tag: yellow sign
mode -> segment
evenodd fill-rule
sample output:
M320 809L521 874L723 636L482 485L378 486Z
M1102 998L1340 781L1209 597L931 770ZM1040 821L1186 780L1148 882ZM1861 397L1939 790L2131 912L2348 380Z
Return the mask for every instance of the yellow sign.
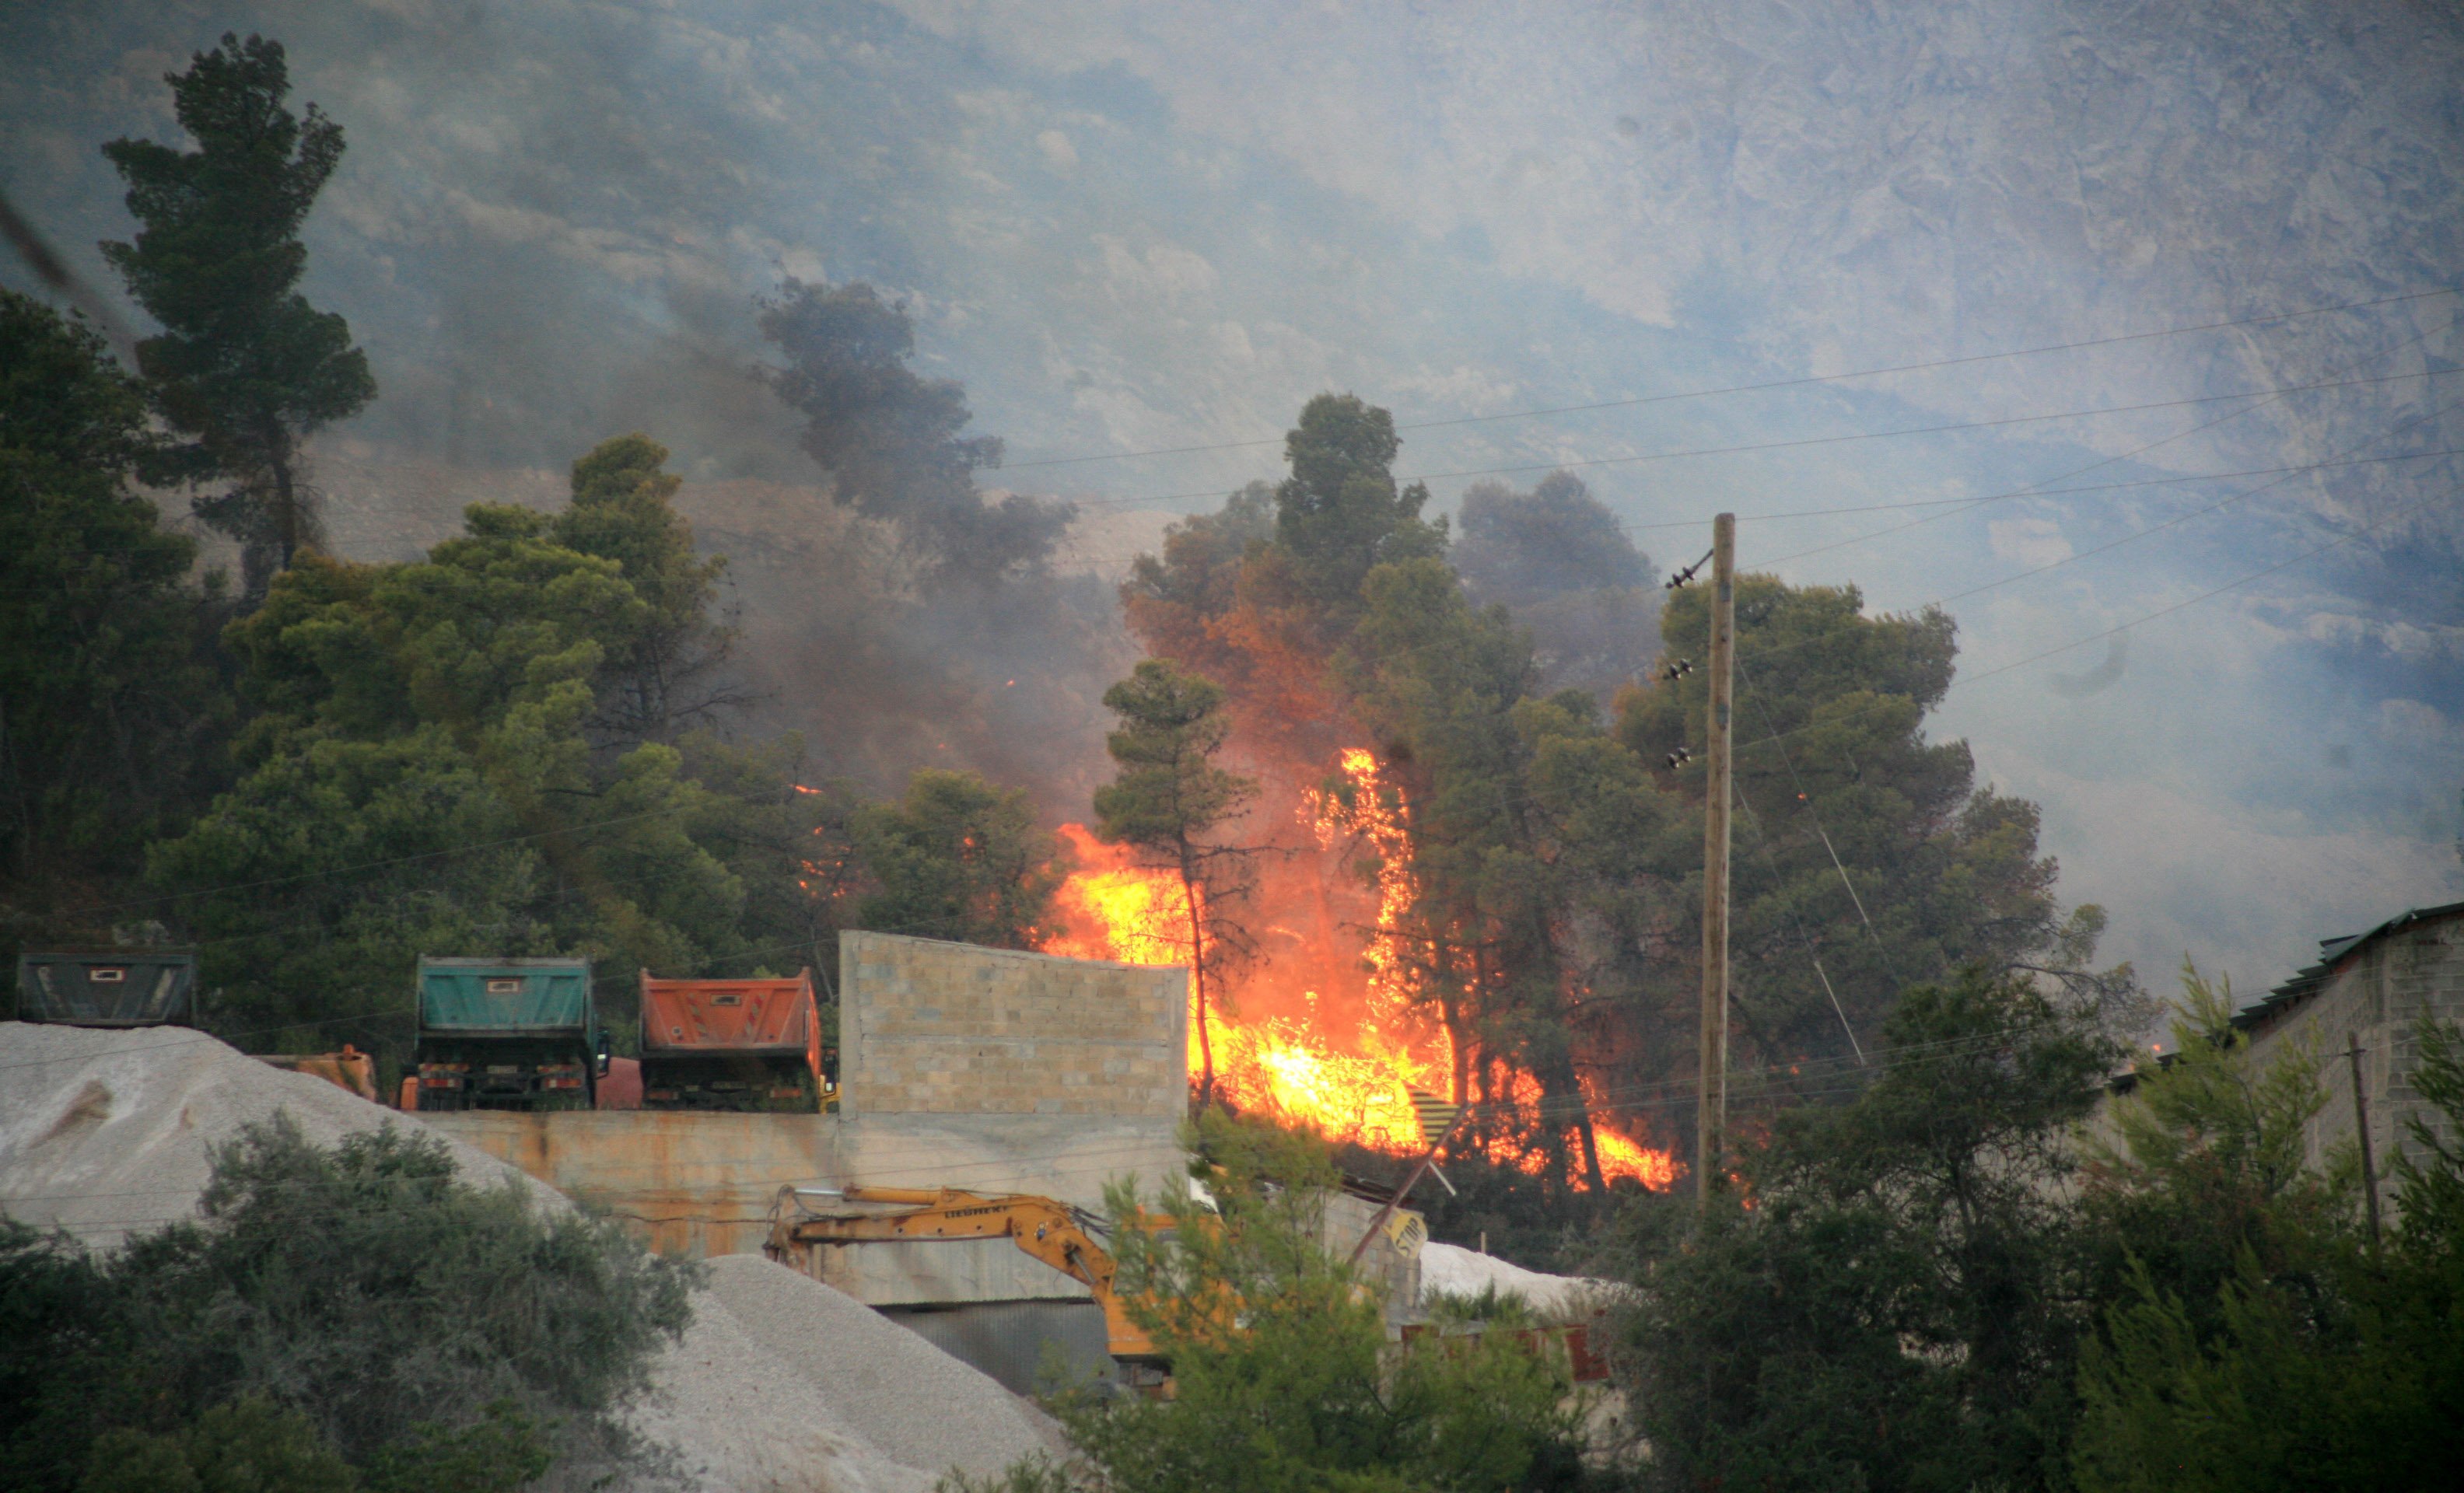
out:
M1434 1145L1450 1131L1462 1109L1460 1105L1441 1098L1429 1092L1415 1087L1406 1089L1422 1131L1424 1144Z

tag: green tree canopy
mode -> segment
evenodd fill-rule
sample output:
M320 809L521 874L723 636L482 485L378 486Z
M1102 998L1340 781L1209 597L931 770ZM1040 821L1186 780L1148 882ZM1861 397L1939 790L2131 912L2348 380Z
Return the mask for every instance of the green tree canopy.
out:
M711 624L707 614L726 560L697 558L691 525L671 506L682 479L664 471L670 452L658 443L638 432L603 443L573 465L570 506L554 517L546 533L558 543L578 553L611 560L647 611L637 633L615 647L602 667L600 687L606 728L620 740L670 739L682 725L707 725L734 697L710 678L731 641Z
M146 838L174 830L210 786L230 706L211 666L209 623L217 604L186 588L194 541L160 528L155 507L131 489L135 469L149 449L143 400L136 382L114 367L94 332L16 293L0 292L0 871L20 917L45 918L54 902L120 905L130 922L125 871ZM98 914L50 930L55 935L96 937Z
M653 1256L611 1221L539 1203L517 1181L484 1189L461 1180L442 1140L393 1126L319 1148L280 1116L216 1151L199 1221L177 1223L100 1258L14 1224L0 1225L0 1290L11 1330L0 1340L0 1376L25 1392L0 1407L0 1475L13 1488L66 1490L78 1482L108 1489L147 1485L110 1478L112 1453L151 1465L176 1488L184 1462L203 1493L253 1488L343 1493L360 1468L375 1488L509 1489L511 1482L476 1476L439 1453L467 1435L498 1453L499 1471L539 1470L544 1451L605 1471L634 1449L620 1414L647 1386L651 1355L683 1333L695 1266ZM251 1458L262 1476L280 1466L299 1482L241 1480ZM398 1476L412 1454L425 1457L429 1482Z
M1067 872L1056 861L1057 842L1039 826L1025 791L998 789L974 774L924 767L913 774L901 800L864 805L854 813L853 841L878 889L859 902L855 927L1013 949L1034 949L1052 930L1051 900Z
M1732 861L1732 944L1739 1063L1786 1064L1845 1054L1879 1026L1903 988L1971 963L2056 977L2079 998L2102 1000L2137 1019L2138 987L2127 967L2098 973L2089 964L2104 915L2090 906L2063 915L2054 892L2057 864L2038 852L2036 805L1980 787L1966 742L1928 740L1923 723L1948 692L1956 654L1954 623L1944 613L1867 616L1855 587L1795 586L1752 574L1736 581L1735 783L1740 805ZM1700 666L1674 680L1656 678L1618 696L1617 731L1678 797L1700 813L1708 677ZM1661 624L1663 657L1701 665L1707 655L1707 585L1673 591ZM1670 989L1691 988L1700 946L1698 912L1687 912L1663 944ZM1700 840L1659 868L1673 883L1699 876ZM1666 757L1682 746L1692 757L1662 772Z
M2454 1413L2464 1383L2464 1162L2453 1138L2464 1125L2464 1033L2425 1017L2411 1036L2419 1056L2411 1083L2431 1112L2412 1122L2417 1152L2397 1164L2399 1229L2384 1246L2369 1243L2358 1225L2348 1157L2325 1176L2297 1174L2301 1124L2322 1105L2313 1055L2294 1050L2263 1069L2237 1044L2193 1052L2144 1080L2124 1121L2117 1161L2128 1207L2101 1213L2129 1259L2128 1277L2107 1292L2104 1330L2083 1354L2072 1474L2086 1492L2446 1487L2464 1460L2464 1430ZM2220 1010L2212 992L2194 986L2182 1036Z
M1519 608L1567 593L1641 587L1651 581L1649 560L1636 547L1613 514L1572 473L1557 471L1543 478L1528 494L1494 482L1478 483L1465 490L1460 507L1461 534L1451 557L1468 587L1483 599Z
M1321 1147L1233 1123L1209 1110L1193 1143L1214 1164L1209 1182L1219 1212L1197 1205L1186 1191L1143 1200L1125 1187L1111 1190L1125 1290L1172 1365L1177 1393L1169 1402L1130 1397L1064 1409L1089 1475L1020 1473L1008 1482L1014 1493L1085 1486L1115 1493L1207 1493L1233 1488L1267 1493L1394 1493L1425 1488L1478 1493L1578 1488L1584 1481L1564 1372L1509 1332L1426 1337L1397 1351L1387 1342L1373 1291L1326 1251L1326 1207L1335 1178ZM1162 1209L1174 1226L1160 1234L1126 1221L1139 1208Z
M1738 1157L1743 1191L1723 1194L1692 1234L1666 1215L1692 1200L1659 1205L1665 1233L1641 1252L1627 1387L1652 1448L1648 1485L1942 1490L2060 1487L2076 1343L2083 1327L2080 1237L2064 1197L2079 1159L2070 1137L2120 1054L2092 1012L2057 1003L2028 983L1971 969L1947 985L1912 988L1883 1024L1875 1078L1849 1106L1787 1109L1739 1129L1768 1135Z
M295 1027L273 1041L323 1046L344 1035L384 1051L404 1041L409 972L422 953L585 954L597 959L620 1019L633 969L679 975L812 957L810 914L799 913L792 845L813 817L787 777L796 750L730 750L699 736L673 743L605 735L608 697L638 700L620 669L680 622L633 587L625 560L589 554L559 542L563 520L518 508L473 505L463 533L414 563L357 566L312 557L278 580L262 607L229 631L253 716L238 746L244 776L186 835L152 847L151 872L207 945L206 978L225 993L216 1020L231 1030ZM585 505L583 538L659 538L665 489L651 469L612 504ZM654 447L627 438L584 460L584 475L638 466Z
M276 41L226 34L214 51L195 55L187 73L167 76L177 118L198 148L185 152L154 142L121 139L102 148L128 185L127 206L142 227L133 241L100 246L135 298L165 329L138 345L139 360L157 411L187 441L169 452L161 472L189 480L229 479L237 485L197 504L201 517L242 543L252 596L317 537L316 512L299 469L299 443L317 428L355 413L375 395L375 383L341 315L317 311L297 290L307 257L297 231L344 150L342 130L312 104L298 117L284 105L290 85L284 50Z
M1616 516L1572 473L1557 471L1545 477L1527 494L1493 482L1476 483L1463 494L1459 516L1461 534L1449 554L1476 603L1506 604L1517 622L1532 632L1537 661L1549 689L1582 688L1605 699L1635 678L1657 649L1661 596L1651 582L1651 562L1633 543Z
M1398 486L1390 470L1400 446L1390 412L1349 395L1322 394L1308 402L1285 445L1291 474L1275 489L1277 546L1289 561L1298 591L1319 608L1342 618L1358 607L1361 584L1373 565L1442 552L1445 523L1429 524L1419 516L1429 496L1424 485Z

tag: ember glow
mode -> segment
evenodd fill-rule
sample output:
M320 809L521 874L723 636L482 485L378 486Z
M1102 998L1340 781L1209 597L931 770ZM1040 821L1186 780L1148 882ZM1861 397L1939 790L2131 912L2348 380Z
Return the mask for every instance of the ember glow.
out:
M1294 931L1309 919L1269 915L1259 957L1230 972L1207 1017L1220 1092L1234 1106L1309 1126L1329 1136L1403 1154L1429 1145L1412 1105L1412 1091L1453 1098L1455 1059L1450 1035L1430 1009L1416 999L1413 968L1390 934L1411 900L1408 848L1398 811L1370 752L1353 748L1341 756L1345 792L1304 795L1299 819L1324 852L1352 844L1375 858L1375 929L1359 931L1349 950L1321 949ZM1104 844L1081 824L1061 828L1077 866L1056 899L1067 932L1042 945L1045 953L1146 964L1187 964L1191 943L1182 888L1173 870L1141 865L1132 850ZM1679 1174L1674 1157L1608 1129L1594 1121L1601 1173L1664 1191ZM1540 1085L1529 1074L1513 1074L1513 1101L1533 1128L1539 1123ZM1188 1056L1193 1076L1201 1069L1194 998ZM1515 1163L1534 1172L1546 1163L1535 1151Z

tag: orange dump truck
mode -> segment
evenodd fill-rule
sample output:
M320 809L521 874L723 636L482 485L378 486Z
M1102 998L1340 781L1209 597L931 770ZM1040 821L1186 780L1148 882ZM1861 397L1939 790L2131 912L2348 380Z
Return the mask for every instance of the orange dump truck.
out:
M644 1109L818 1112L825 1095L822 1029L809 969L791 978L694 980L641 978L641 1102Z

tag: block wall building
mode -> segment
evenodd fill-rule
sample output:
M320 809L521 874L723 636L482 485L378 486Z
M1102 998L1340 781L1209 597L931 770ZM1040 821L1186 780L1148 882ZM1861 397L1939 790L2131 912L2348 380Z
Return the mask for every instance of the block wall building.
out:
M1177 1124L1187 1109L1187 971L1090 961L869 933L841 935L841 1113L847 1115L1032 1115L1111 1117Z
M2421 1099L2411 1081L2419 1060L2417 1026L2424 1017L2451 1023L2464 1022L2464 902L2406 912L2362 934L2322 940L2320 959L2235 1016L2260 1061L2302 1047L2318 1059L2327 1102L2308 1127L2306 1160L2319 1167L2335 1149L2353 1146L2358 1132L2349 1045L2359 1043L2361 1079L2383 1204L2392 1203L2391 1167L2395 1156L2418 1152L2409 1123L2418 1118L2450 1141L2453 1128Z

